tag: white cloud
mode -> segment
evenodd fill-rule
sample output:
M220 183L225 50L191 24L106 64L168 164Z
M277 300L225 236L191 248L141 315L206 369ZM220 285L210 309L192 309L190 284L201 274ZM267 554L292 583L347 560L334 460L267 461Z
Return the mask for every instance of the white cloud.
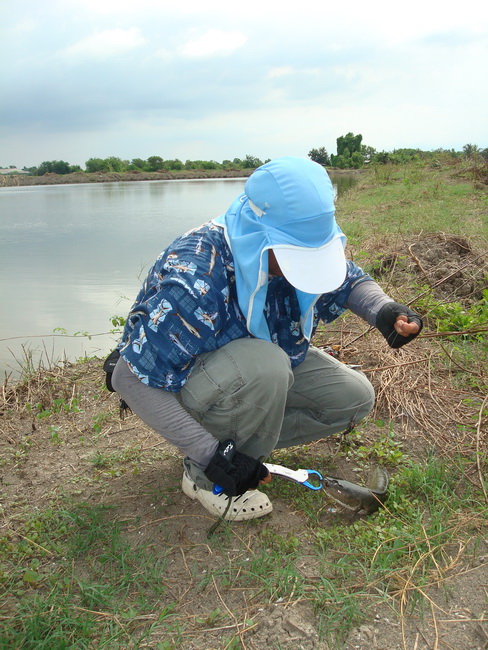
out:
M278 67L272 68L268 71L267 76L270 79L277 79L279 78L290 77L294 75L300 75L301 77L308 76L317 77L321 75L321 71L320 68L295 68L291 66L284 66L282 67Z
M284 66L282 67L272 68L268 73L268 77L271 78L278 78L280 77L289 76L295 73L295 70L290 66Z
M185 56L191 58L198 58L209 57L217 55L227 55L242 47L247 41L247 37L240 32L233 31L227 32L215 29L211 29L197 39L189 41L178 49Z
M43 160L60 159L81 165L90 157L116 155L127 158L160 154L165 158L225 159L250 154L265 158L288 153L304 155L313 147L324 146L333 153L337 136L348 131L362 133L366 143L386 151L400 146L461 147L469 140L483 147L488 145L488 124L485 117L488 88L484 83L487 52L487 7L478 0L464 0L462 12L453 0L446 0L441 11L433 1L413 0L400 13L389 0L351 1L345 5L302 0L298 5L276 0L249 0L241 6L222 0L187 0L184 4L166 0L51 0L43 4L35 0L21 0L0 21L0 47L9 63L0 70L0 85L8 89L0 104L0 127L2 131L2 164L34 165Z
M316 77L321 75L322 71L318 68L301 68L289 66L284 66L270 69L267 75L268 79L276 79L290 77L298 75L303 78L307 76L310 77Z
M25 18L27 19L22 20L18 23L12 27L12 32L15 36L32 33L38 26L38 22L31 17Z
M116 28L111 30L105 30L91 35L82 39L70 46L64 49L64 54L71 57L80 58L108 58L119 55L138 47L142 46L146 42L139 29L135 28L125 29Z

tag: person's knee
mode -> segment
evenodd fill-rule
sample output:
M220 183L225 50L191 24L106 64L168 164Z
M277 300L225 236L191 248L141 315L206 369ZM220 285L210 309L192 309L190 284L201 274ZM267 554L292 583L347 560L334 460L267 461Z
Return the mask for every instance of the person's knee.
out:
M278 346L270 342L259 339L240 339L227 345L227 349L235 361L243 378L247 384L251 384L255 387L261 386L263 391L282 392L287 392L293 383L293 375L288 355Z
M181 392L181 399L184 406L192 413L202 414L216 408L221 413L226 411L233 412L238 404L244 404L268 412L274 403L283 403L283 409L289 387L294 382L289 359L282 350L270 342L250 338L235 340L214 351L201 356Z
M374 406L375 400L375 392L373 386L365 376L361 373L353 371L355 373L351 376L351 380L349 386L349 393L350 407L353 415L352 419L356 421L362 420L365 417L370 413Z

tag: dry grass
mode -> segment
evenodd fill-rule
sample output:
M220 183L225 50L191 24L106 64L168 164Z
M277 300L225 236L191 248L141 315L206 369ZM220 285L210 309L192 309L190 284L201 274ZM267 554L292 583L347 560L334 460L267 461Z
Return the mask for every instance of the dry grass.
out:
M150 570L134 555L142 547L149 557L169 559L158 580L166 590L147 606L133 602L134 615L128 616L128 601L119 609L82 603L74 586L71 609L103 629L117 630L119 644L129 647L242 648L294 648L385 647L409 649L463 647L477 632L483 648L482 588L486 588L486 562L475 553L486 525L486 509L447 508L438 529L431 525L432 513L422 519L415 506L403 511L391 503L374 517L352 523L342 514L327 514L327 503L320 508L320 521L306 519L316 516L298 489L274 499L275 512L269 521L223 527L211 541L205 535L213 520L179 493L180 459L134 417L120 424L115 399L102 390L103 377L101 363L67 364L37 371L31 368L26 380L2 385L0 411L4 424L0 440L6 461L4 510L0 529L16 546L25 542L40 561L38 572L64 566L49 537L33 538L36 531L22 528L25 507L42 510L51 503L60 504L63 490L73 490L75 501L114 508L113 514L98 523L102 534L123 522L121 534L128 543L127 557L139 571L138 580L147 580ZM428 325L416 343L397 351L390 350L377 332L366 330L362 321L350 315L327 328L316 342L337 346L342 361L361 364L376 389L377 400L373 419L390 421L403 436L411 458L422 463L430 449L447 462L456 457L464 457L463 477L488 504L485 475L487 454L488 386L485 342L464 341L465 334L434 336ZM432 294L449 282L435 284L439 278L464 276L448 290L454 300L469 277L478 284L461 300L472 301L486 267L478 266L483 259L471 244L470 257L448 272L435 259L431 267L411 241L385 254L396 261L387 271L401 296L415 297L417 273L423 273ZM72 560L63 576L89 579L98 585L103 564L91 565L119 538L114 537ZM309 630L318 629L319 613L330 628L349 638L347 646L320 641ZM320 441L312 452L329 459L337 448L337 441ZM336 527L336 537L322 556L316 539L322 530L327 534ZM366 614L367 624L352 631L354 606ZM98 470L88 458L93 453L103 454L109 466ZM22 585L27 600L42 592L42 584ZM56 403L62 407L44 420L36 416ZM14 626L15 610L10 608L2 616L7 625ZM355 538L371 536L369 546L352 547ZM13 452L28 437L31 447L17 457ZM58 427L60 440L54 447L49 431ZM104 416L102 429L95 435L92 422ZM285 585L281 571L285 568L294 571ZM172 614L163 620L160 614L171 602ZM137 462L123 450L138 449ZM421 600L425 603L422 617L414 607ZM149 634L138 647L137 640L142 632ZM350 529L351 546L342 543ZM417 529L411 522L419 515Z

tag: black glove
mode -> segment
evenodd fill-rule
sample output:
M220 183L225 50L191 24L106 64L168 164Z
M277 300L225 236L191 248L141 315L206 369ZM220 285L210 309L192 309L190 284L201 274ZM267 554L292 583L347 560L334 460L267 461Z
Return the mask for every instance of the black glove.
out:
M387 341L390 347L396 349L401 347L415 338L420 332L423 326L423 322L419 315L406 306L395 302L387 302L379 311L376 318L376 327L383 335ZM396 320L399 315L406 315L408 318L408 322L416 322L419 326L419 332L405 336L397 333L394 327Z
M231 496L236 496L244 494L249 489L253 489L257 488L259 481L265 478L269 473L267 468L259 461L251 457L236 450L234 441L229 439L220 444L205 471L205 475L215 484L221 487L226 495Z

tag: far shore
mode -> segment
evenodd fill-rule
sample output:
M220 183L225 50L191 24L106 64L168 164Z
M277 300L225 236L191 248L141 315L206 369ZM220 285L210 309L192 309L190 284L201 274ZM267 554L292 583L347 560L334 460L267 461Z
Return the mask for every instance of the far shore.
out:
M247 178L255 169L233 169L227 170L217 169L215 170L189 170L145 172L141 171L113 172L97 172L93 173L79 172L61 175L52 173L48 173L41 176L32 176L24 174L9 174L0 176L0 187L71 184L113 182L123 182L169 180L214 179L239 178ZM360 170L344 169L329 169L330 174L357 174Z

